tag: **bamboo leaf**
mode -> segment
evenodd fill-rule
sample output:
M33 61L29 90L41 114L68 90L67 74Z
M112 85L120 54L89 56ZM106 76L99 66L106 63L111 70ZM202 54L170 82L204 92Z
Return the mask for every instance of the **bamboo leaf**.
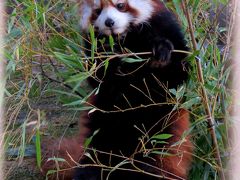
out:
M171 134L157 134L159 135L155 135L150 138L152 139L163 140L171 138L173 135Z

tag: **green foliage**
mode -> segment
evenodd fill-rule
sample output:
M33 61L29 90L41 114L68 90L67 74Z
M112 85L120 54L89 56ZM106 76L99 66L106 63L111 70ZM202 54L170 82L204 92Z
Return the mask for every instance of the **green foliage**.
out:
M106 71L112 54L114 56L114 42L111 36L107 39L99 39L95 36L93 27L90 27L89 36L91 41L91 45L89 49L90 57L87 57L84 53L84 42L86 41L80 32L78 25L79 18L77 14L78 8L75 2L63 0L63 1L56 0L48 1L14 0L16 1L7 1L7 6L9 10L7 17L7 23L5 45L5 56L7 60L7 64L6 68L8 81L6 91L6 98L8 106L7 116L10 124L6 124L6 134L10 136L6 142L21 145L20 157L24 157L24 151L27 141L27 134L31 140L31 136L36 136L36 149L38 166L40 166L41 153L40 150L40 138L44 132L40 127L44 125L44 118L41 116L33 134L29 135L26 132L26 124L32 114L37 112L30 104L48 96L55 96L55 100L69 110L83 110L92 108L85 104L90 95L97 93L97 89L93 90L89 88L85 81L88 77L93 76L99 66L95 62L95 58L101 58ZM194 35L197 40L197 50L190 55L188 59L192 66L190 74L190 78L186 85L168 91L172 96L171 102L176 104L175 108L183 107L191 111L192 126L188 133L190 133L195 146L194 159L189 179L216 179L218 167L215 160L212 146L212 142L207 123L201 88L206 90L212 113L216 121L216 131L223 162L226 162L227 131L227 123L224 119L229 103L229 92L227 85L230 69L228 66L228 56L230 44L227 44L227 25L220 26L218 17L224 12L228 1L224 0L219 1L215 0L188 0L188 8L191 14L191 20L193 23ZM176 12L185 32L188 45L192 48L187 19L180 0L173 0L165 4L175 12ZM201 61L205 83L203 86L199 81L197 76L196 59L196 55ZM172 136L169 134L160 134L150 138L153 143L163 143ZM96 47L106 42L109 41L111 52L97 52ZM26 120L21 124L15 121L22 110L28 113ZM145 60L138 57L130 58L126 56L122 60L129 63L141 62ZM19 128L22 128L20 139L16 139ZM86 146L90 143L91 139L86 141ZM156 154L165 152L153 151ZM226 49L221 49L223 45ZM52 171L48 173L53 173L56 171Z

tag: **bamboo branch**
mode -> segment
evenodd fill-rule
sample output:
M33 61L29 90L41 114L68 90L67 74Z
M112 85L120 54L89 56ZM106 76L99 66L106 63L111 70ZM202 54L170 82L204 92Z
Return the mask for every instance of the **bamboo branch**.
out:
M209 128L213 143L213 147L215 150L214 155L216 160L219 167L218 169L218 173L220 177L221 180L225 180L225 176L223 171L222 160L221 162L220 152L217 140L215 129L215 121L211 112L208 98L207 93L204 87L205 81L204 83L204 79L203 72L201 62L199 58L196 58L196 64L197 70L198 80L201 85L201 88L204 106L207 115L207 119ZM194 36L194 30L192 21L190 17L190 13L188 7L187 9L187 4L186 0L184 0L182 3L183 9L185 14L187 18L189 29L193 47L193 50L196 51L197 49L197 43Z

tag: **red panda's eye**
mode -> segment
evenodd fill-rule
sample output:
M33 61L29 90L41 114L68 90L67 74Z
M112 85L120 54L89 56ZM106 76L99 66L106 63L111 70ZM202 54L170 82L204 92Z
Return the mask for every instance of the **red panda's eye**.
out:
M126 11L126 3L118 3L117 5L116 3L116 8L120 11Z
M95 13L98 15L100 15L102 10L103 9L99 8L95 10Z

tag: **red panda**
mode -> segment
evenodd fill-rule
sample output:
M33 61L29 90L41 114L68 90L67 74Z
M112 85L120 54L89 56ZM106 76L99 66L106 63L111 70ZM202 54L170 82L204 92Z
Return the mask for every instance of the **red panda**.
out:
M80 4L80 24L87 40L89 26L93 25L97 39L106 38L110 35L117 41L114 46L114 52L120 53L127 52L137 53L150 52L139 57L147 60L129 63L117 56L109 62L108 68L101 67L93 77L88 79L93 88L98 87L98 92L92 98L92 104L96 107L80 119L81 125L78 141L72 140L64 140L64 144L55 149L59 156L69 159L70 151L74 149L72 161L81 164L61 179L88 180L99 180L103 179L116 180L130 180L134 179L143 180L168 179L186 179L191 161L192 146L189 135L184 138L183 133L189 130L189 113L183 109L174 109L174 105L168 100L172 97L166 90L176 88L188 79L187 70L189 66L184 53L177 53L172 50L188 51L181 29L174 15L164 5L160 0L82 0ZM87 149L83 152L84 140L93 136ZM155 139L161 134L169 137L159 142ZM43 171L53 166L47 162L43 165ZM104 50L109 50L110 45L105 43ZM101 52L103 48L100 44L96 51ZM92 45L86 41L86 47ZM74 167L71 163L67 167ZM84 157L84 153L89 154Z

